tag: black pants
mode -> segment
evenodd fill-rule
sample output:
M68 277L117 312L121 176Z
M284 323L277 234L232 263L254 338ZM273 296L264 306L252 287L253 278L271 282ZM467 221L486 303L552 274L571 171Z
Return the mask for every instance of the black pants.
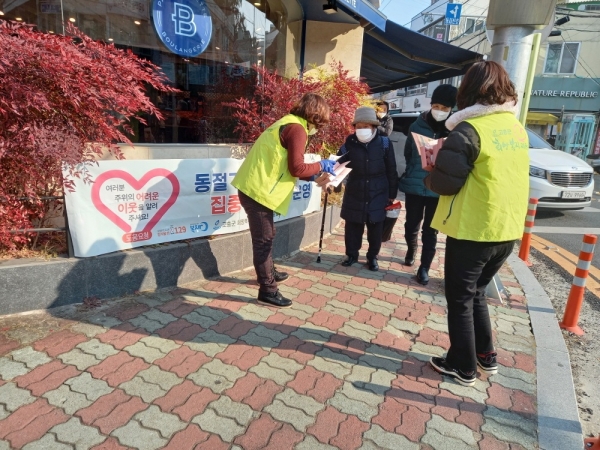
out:
M278 288L274 276L274 269L272 255L273 242L275 237L276 231L274 224L274 215L273 211L266 207L239 191L239 196L240 202L248 217L249 226L252 243L253 253L253 262L261 292L270 293L277 292Z
M476 371L476 354L483 354L494 350L490 318L485 293L486 288L513 250L515 241L503 242L479 242L455 239L447 236L445 259L445 294L448 306L448 327L451 346L447 354L447 360L451 367L467 372Z
M431 223L437 207L439 199L435 197L431 197L409 194L405 194L405 207L406 211L405 234L405 239L409 248L417 249L418 245L418 237L419 227L422 221L422 239L421 266L427 269L429 269L436 252L437 238L438 231L430 227Z
M351 222L345 222L345 237L346 255L356 258L358 258L360 250L362 246L362 239L364 231L365 223ZM380 251L382 243L383 225L383 221L379 222L367 222L367 239L369 245L367 255L367 259L370 260L375 259L378 255Z

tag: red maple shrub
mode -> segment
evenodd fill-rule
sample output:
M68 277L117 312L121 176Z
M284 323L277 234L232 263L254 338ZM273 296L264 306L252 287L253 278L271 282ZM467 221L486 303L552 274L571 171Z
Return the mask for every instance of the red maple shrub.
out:
M73 189L73 176L91 181L84 167L95 161L97 156L107 150L118 158L123 158L116 142L130 142L128 136L133 134L129 124L133 118L143 122L142 114L162 116L145 93L148 86L163 92L174 92L173 88L167 86L168 79L160 73L158 67L132 54L89 38L72 25L67 25L67 36L46 34L36 31L33 26L14 22L0 21L0 253L22 248L30 244L35 235L29 233L11 234L10 230L26 229L43 224L49 207L42 197L60 195L63 189ZM69 176L63 179L62 167L69 167Z
M354 131L351 125L356 108L365 104L369 89L368 85L360 80L350 76L348 70L344 69L341 62L332 63L330 73L320 70L312 75L305 74L302 78L286 78L262 68L256 68L258 82L252 99L240 98L227 105L235 109L233 115L237 122L235 130L239 137L240 143L254 142L266 128L289 112L293 105L304 93L313 92L323 96L331 107L331 122L310 139L308 151L326 157L331 153L335 153L345 141L346 137Z

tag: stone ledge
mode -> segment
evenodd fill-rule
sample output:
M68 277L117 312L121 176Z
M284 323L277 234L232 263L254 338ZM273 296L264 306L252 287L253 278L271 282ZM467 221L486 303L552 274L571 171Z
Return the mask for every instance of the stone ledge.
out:
M199 240L189 243L177 243L156 248L142 248L88 258L61 259L23 264L17 261L0 266L0 315L4 315L57 307L81 302L87 297L109 298L132 294L137 291L143 291L168 288L222 275L252 266L251 240L249 230L237 233L219 236L213 239ZM273 252L275 258L280 258L318 242L321 225L322 212L318 212L276 223L277 232ZM331 205L325 228L327 234L340 222L340 208Z
M561 331L557 323L555 311L550 299L531 271L514 253L508 257L508 263L525 293L531 323L536 343L538 434L539 449L572 449L583 448L583 431L581 426L569 354Z

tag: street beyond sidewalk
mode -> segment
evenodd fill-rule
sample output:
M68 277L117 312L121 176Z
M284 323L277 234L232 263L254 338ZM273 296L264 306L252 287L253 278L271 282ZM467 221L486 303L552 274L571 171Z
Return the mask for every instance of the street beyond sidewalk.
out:
M280 289L296 301L290 309L275 309L255 304L257 288L252 270L168 292L155 292L104 302L98 307L81 305L48 312L0 318L0 449L159 449L351 449L535 449L537 444L535 345L523 294L512 273L505 266L500 275L512 294L507 305L491 304L490 308L499 357L499 373L490 377L480 374L474 387L463 387L433 371L428 364L430 355L443 355L449 344L442 281L444 255L443 242L432 267L430 285L424 288L412 280L414 269L402 266L405 248L400 225L391 241L382 248L379 272L369 272L364 265L345 268L339 264L344 252L342 228L326 239L323 263L316 263L316 247L308 248L277 265L291 275Z

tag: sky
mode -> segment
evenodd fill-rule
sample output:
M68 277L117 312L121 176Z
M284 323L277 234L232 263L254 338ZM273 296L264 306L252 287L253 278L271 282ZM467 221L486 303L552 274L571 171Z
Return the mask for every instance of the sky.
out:
M409 22L416 15L431 4L431 0L380 0L381 4L380 10L386 15L388 19L393 21L401 25L405 25L410 26Z

